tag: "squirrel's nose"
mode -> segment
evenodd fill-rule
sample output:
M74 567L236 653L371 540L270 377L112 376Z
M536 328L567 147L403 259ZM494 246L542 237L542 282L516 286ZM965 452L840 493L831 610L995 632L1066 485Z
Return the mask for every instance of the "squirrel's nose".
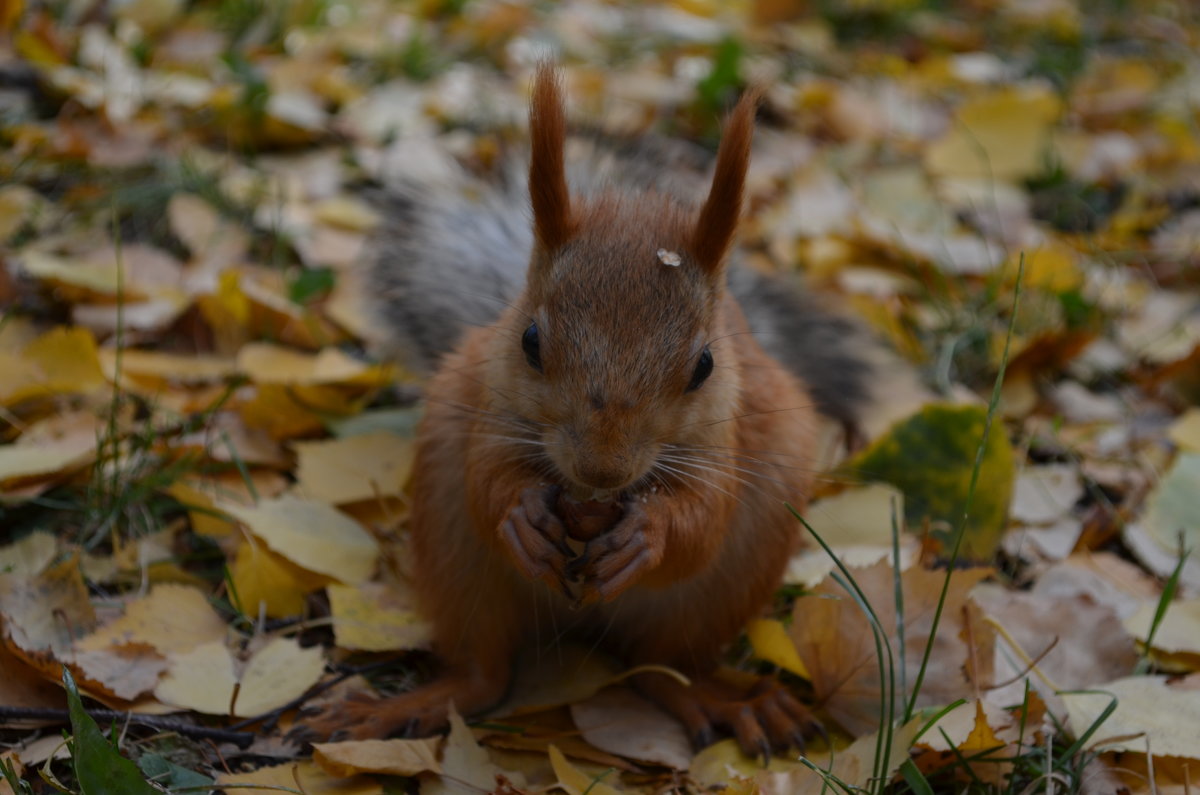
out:
M576 461L575 477L581 484L599 489L613 489L626 485L630 478L630 473L625 461L620 458L616 458L607 460L589 456Z

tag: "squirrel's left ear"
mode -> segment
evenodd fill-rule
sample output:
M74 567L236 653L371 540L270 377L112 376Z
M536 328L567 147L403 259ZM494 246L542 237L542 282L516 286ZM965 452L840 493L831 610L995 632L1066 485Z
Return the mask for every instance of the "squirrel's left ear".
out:
M710 192L701 210L692 235L691 248L694 257L705 270L714 273L721 269L732 242L741 216L744 184L748 166L756 111L762 96L762 89L752 88L745 92L730 115L725 125L717 156L714 176Z

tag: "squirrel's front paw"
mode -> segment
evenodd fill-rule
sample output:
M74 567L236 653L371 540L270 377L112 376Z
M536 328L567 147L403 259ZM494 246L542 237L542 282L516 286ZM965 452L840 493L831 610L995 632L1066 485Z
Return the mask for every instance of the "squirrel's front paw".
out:
M543 581L566 595L570 595L567 572L568 561L574 556L567 542L567 531L553 508L561 489L556 486L523 489L516 503L499 526L500 537L505 543L518 569L529 579Z
M581 605L600 601L608 602L630 587L646 572L658 565L663 555L664 538L661 532L656 532L642 503L635 497L626 503L623 517L611 530L589 541L583 555L572 563L571 574L582 579Z

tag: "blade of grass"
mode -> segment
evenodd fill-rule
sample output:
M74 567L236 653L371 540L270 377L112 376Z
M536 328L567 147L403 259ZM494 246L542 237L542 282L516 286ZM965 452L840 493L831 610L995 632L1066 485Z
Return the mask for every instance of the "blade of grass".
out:
M960 555L962 542L966 532L966 523L977 487L987 442L997 410L1014 332L1024 270L1024 253L1021 254L1014 289L1013 303L1002 356L990 399L981 440L973 465L963 512L939 598L917 676L903 717L906 721L912 717L928 666L950 585L951 578Z

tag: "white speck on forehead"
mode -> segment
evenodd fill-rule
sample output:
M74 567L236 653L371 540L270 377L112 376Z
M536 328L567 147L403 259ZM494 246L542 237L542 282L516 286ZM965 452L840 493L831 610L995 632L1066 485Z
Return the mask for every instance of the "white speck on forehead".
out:
M661 248L657 250L657 256L660 262L671 267L678 267L681 263L681 258L679 254L675 252Z

